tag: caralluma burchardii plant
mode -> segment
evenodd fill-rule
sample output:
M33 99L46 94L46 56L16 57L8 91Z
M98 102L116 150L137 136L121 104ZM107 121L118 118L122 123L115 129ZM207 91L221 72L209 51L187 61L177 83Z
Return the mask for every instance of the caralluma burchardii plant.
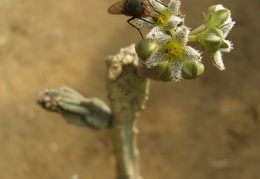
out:
M231 41L225 39L235 23L231 18L231 12L220 4L211 6L204 12L204 22L193 30L186 26L184 22L184 16L180 12L180 0L172 0L166 5L157 0L119 0L108 9L109 14L123 14L131 17L127 22L138 30L142 37L141 41L134 45L121 49L119 53L106 59L107 73L107 86L109 105L105 104L101 99L94 97L86 98L74 90L68 87L62 87L59 89L49 89L39 94L38 102L44 109L59 113L68 122L75 125L88 127L93 130L99 130L105 128L109 128L111 132L117 164L117 179L141 179L138 160L137 135L136 121L140 111L145 108L145 102L147 101L149 92L149 80L157 80L165 82L178 82L183 79L195 79L202 75L204 71L204 66L202 62L202 53L188 44L191 42L196 43L202 47L203 51L211 54L211 58L213 65L221 71L225 69L222 57L222 52L230 52L233 47ZM144 37L141 31L144 28L148 29L148 33Z

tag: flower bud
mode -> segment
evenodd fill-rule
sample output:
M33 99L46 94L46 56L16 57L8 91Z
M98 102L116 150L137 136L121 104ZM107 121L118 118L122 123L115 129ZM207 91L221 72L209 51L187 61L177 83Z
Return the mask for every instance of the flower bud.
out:
M186 79L195 79L199 76L204 72L204 65L200 62L196 60L184 60L182 70L182 77Z
M149 39L143 39L137 44L136 44L135 48L137 55L141 60L145 61L147 59L157 51L159 47L157 43Z
M219 29L215 27L216 28L208 28L204 31L199 34L198 33L197 40L198 42L203 48L212 53L218 51L220 47L224 45L223 42L224 37L223 36L223 32Z
M204 21L207 27L220 27L224 25L227 20L231 18L231 15L230 10L229 10L225 8L221 5L213 5L208 8L206 13L205 16Z
M152 69L154 73L157 77L159 79L162 81L166 82L171 81L172 81L172 70L170 66L168 61L163 61L161 62L160 62Z

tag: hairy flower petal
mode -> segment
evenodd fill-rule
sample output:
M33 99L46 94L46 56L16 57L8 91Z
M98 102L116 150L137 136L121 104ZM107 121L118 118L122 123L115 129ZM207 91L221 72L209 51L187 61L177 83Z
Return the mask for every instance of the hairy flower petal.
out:
M219 51L218 51L212 54L212 61L214 65L215 66L221 71L225 70L225 68L222 57L222 53Z
M224 40L224 41L228 46L228 48L220 48L220 51L223 52L230 52L233 48L233 43L232 42L228 40Z
M223 33L223 37L226 38L231 29L234 27L235 23L234 21L233 21L229 23L224 25L223 26L221 29Z
M145 65L149 68L156 66L162 59L163 57L163 52L160 50L159 50L151 56L145 61Z
M168 7L171 11L171 13L176 15L180 13L180 8L181 4L180 0L171 0L168 5Z
M157 13L159 11L163 11L164 10L168 8L161 4L163 3L163 2L159 0L158 0L159 2L158 2L154 0L149 0L150 3L154 10L156 11L158 11L154 13ZM162 3L159 3L160 1Z
M169 19L169 21L166 26L168 28L175 29L179 26L183 24L184 19L180 17L173 15L171 15Z
M183 26L176 32L175 31L173 38L179 43L181 44L179 45L185 46L188 41L188 36L190 32L189 28L185 27L187 26Z
M172 80L175 81L179 81L182 77L181 75L183 63L182 61L172 61L171 65L172 69Z
M171 37L162 30L163 29L157 26L155 27L147 34L146 38L151 39L153 39L158 45L162 46L166 44L170 39Z
M197 50L189 46L185 46L185 48L183 50L183 58L185 59L196 60L201 61L201 53Z
M135 27L136 25L137 28L141 28L152 29L154 26L152 18L148 17L142 19L148 20L146 21L145 21L141 19L138 20L133 23Z

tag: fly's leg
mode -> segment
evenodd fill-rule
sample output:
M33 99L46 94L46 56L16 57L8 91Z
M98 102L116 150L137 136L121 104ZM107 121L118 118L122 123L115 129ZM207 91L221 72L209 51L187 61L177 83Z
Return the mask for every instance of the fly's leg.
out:
M143 40L143 36L140 30L140 29L130 22L131 21L137 18L138 19L139 19L151 24L155 24L145 19L133 16L132 18L131 16L131 18L127 20L128 24L129 24L133 27L138 30Z
M139 28L138 28L133 24L129 21L131 21L135 19L137 17L132 16L134 17L132 17L126 21L131 25L131 26L138 30L143 40L143 36Z

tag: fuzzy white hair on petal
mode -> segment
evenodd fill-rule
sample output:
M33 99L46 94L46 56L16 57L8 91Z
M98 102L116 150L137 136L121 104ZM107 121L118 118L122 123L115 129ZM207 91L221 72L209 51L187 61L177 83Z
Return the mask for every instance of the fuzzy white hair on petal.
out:
M214 53L212 57L212 61L214 65L215 66L221 71L225 70L225 68L222 57L222 53L219 51L218 51Z
M228 46L228 48L221 48L220 51L223 52L231 52L229 51L233 50L233 43L232 42L228 40L224 40L224 41Z
M182 78L181 72L182 74L182 71L183 61L179 60L180 61L173 61L171 62L172 74L172 80L176 82L181 80L180 79Z
M232 28L234 27L235 23L234 21L233 21L229 23L224 25L221 29L223 33L223 37L226 38Z
M183 57L184 59L188 59L192 60L201 61L201 53L197 50L190 46L185 46L185 48L183 50Z
M176 15L180 13L180 8L181 4L180 0L171 0L168 5L168 9L169 8L171 13Z
M166 44L171 38L168 34L165 33L161 27L155 27L147 34L146 38L154 40L158 45L162 46Z
M159 50L156 52L151 56L147 59L146 58L145 65L148 69L149 68L155 67L161 60L163 57L163 52L160 50Z

